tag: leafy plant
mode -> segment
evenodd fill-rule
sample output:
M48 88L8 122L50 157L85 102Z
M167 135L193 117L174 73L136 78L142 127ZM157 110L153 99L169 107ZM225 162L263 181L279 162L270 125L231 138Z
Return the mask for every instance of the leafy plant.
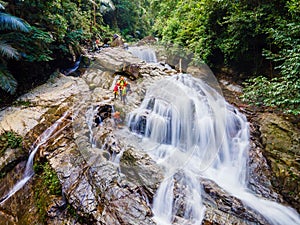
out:
M295 16L300 14L299 3L297 0L288 2L289 11L291 14L289 20L279 19L276 22L276 26L268 29L269 38L272 45L270 49L264 49L263 54L267 59L271 61L274 66L275 71L278 73L277 77L270 79L259 77L249 80L245 89L244 99L253 102L257 100L259 104L262 103L268 106L275 106L284 111L290 113L297 115L300 114L300 22L299 17Z
M12 103L14 104L12 105L17 106L23 106L28 107L32 105L32 102L28 101L19 100Z
M228 66L238 71L243 75L242 79L250 78L245 84L245 93L243 98L254 104L272 106L294 114L299 114L299 106L300 48L300 12L299 1L293 0L285 1L281 0L269 1L241 1L219 0L202 0L198 1L188 0L179 0L165 1L151 0L152 13L156 18L153 28L155 33L164 41L190 49L194 54L194 58L216 68L218 63L221 67Z
M15 148L22 147L22 141L23 141L22 137L17 134L16 133L12 131L8 131L0 135L0 156L4 153L7 148Z
M61 185L57 176L56 172L53 170L48 162L35 162L34 165L34 169L35 173L40 175L36 177L36 180L35 185L36 183L35 192L35 203L38 211L38 215L39 221L43 224L45 224L47 216L47 208L51 202L49 202L49 197L50 195L61 196Z
M141 38L149 34L150 26L150 18L151 16L146 8L149 7L149 1L145 0L128 0L118 1L114 0L110 2L112 2L114 6L112 10L103 11L103 19L104 23L108 24L115 32L121 32L121 34L129 39L136 39ZM101 1L100 0L101 4L100 11L103 7L103 3L106 1Z
M40 174L40 178L43 180L43 184L47 187L47 193L53 195L61 195L61 187L60 182L57 176L57 175L48 162L47 162L39 164L37 163L34 164L34 171L39 174Z
M12 47L12 46L9 41L5 39L5 35L1 35L0 40L0 88L6 91L11 94L14 94L16 90L17 85L17 81L9 71L7 68L7 60L9 59L13 59L18 60L20 56L19 53L16 48ZM28 24L19 18L2 12L0 12L0 31L4 33L4 34L11 31L12 30L17 30L25 32L28 32ZM4 10L4 7L0 2L0 8Z
M53 195L60 196L61 194L61 186L57 176L55 172L51 167L48 162L43 162L37 163L37 161L34 165L34 172L40 175L37 179L36 181L35 194L35 202L38 212L39 220L43 223L47 222L46 221L47 213L47 208L50 203L49 200L49 195Z
M255 105L263 105L267 106L276 107L282 110L282 111L296 115L300 114L300 79L291 80L287 77L275 78L271 79L271 80L267 78L262 76L258 76L258 77L250 79L244 83L245 88L244 89L244 93L242 97L243 100Z

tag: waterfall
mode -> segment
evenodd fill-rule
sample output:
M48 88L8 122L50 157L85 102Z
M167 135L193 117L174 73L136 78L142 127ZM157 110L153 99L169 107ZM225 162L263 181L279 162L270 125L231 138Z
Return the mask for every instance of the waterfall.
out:
M257 197L257 195L247 188L247 164L249 145L249 129L246 117L225 101L223 97L201 80L186 74L181 74L161 80L150 87L140 107L129 114L128 125L130 131L142 137L140 145L164 170L164 178L154 197L152 207L155 221L161 225L177 223L184 224L202 224L205 212L205 207L202 201L202 191L201 178L211 179L227 192L238 198L266 219L270 224L277 225L300 224L300 219L298 214L295 210L275 202Z
M26 164L25 171L21 180L15 184L13 188L3 197L0 200L0 205L2 204L18 191L27 183L34 174L33 165L33 163L34 157L40 146L44 145L53 135L54 131L57 131L56 134L57 133L63 129L64 127L58 131L56 130L62 122L70 115L70 111L66 111L61 118L60 118L40 135L34 143L30 154Z
M151 48L132 47L131 47L129 47L128 50L130 52L135 56L142 60L143 60L148 63L156 63L157 61L156 55L155 51Z

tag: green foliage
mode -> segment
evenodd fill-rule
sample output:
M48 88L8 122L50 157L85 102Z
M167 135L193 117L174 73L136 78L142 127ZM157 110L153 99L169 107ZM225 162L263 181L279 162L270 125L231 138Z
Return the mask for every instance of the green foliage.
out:
M22 147L22 137L20 137L20 136L13 132L6 132L5 135L7 140L8 146L9 147L13 148Z
M16 106L23 106L27 107L32 106L32 103L29 101L18 100L18 101L13 102L13 105Z
M37 179L36 178L35 197L35 203L38 211L39 221L43 223L43 225L46 221L47 215L47 208L50 203L49 200L49 195L52 195L61 196L61 185L58 178L56 173L55 172L51 167L48 162L41 162L37 163L37 161L34 165L34 169L35 173L39 175Z
M122 35L128 39L141 38L149 34L150 26L150 15L147 9L149 6L149 2L146 0L122 0L124 1L113 0L113 2L115 9L107 12L103 14L104 22L108 24L111 28L117 32L120 31Z
M50 35L50 34L39 29L33 26L32 26L29 32L27 33L19 33L16 37L16 33L9 33L5 35L6 39L11 41L14 40L14 46L19 50L21 57L22 61L35 62L48 61L53 60L52 56L52 52L49 48L49 47L54 40L53 39Z
M14 59L19 59L19 54L15 48L14 48L10 45L6 43L6 40L0 40L0 56L1 54L3 58L4 57ZM4 37L3 35L2 38Z
M48 205L52 202L49 202L49 195L52 195L61 196L61 186L58 178L55 172L51 167L48 162L42 162L44 163L39 162L41 163L35 163L34 165L34 169L35 173L39 175L36 180L35 195L35 203L38 211L39 221L43 223L43 225L46 221L47 215L47 209Z
M258 77L250 79L245 85L244 93L242 97L244 101L247 101L252 104L259 105L264 105L278 108L287 113L290 113L296 115L300 114L300 79L290 80L289 78L285 77L278 78L274 78L270 80L266 77L258 76Z
M15 93L17 86L17 82L10 72L8 71L6 66L0 64L0 87L7 92L11 94Z
M8 71L7 66L7 60L10 59L19 59L19 54L17 50L9 42L9 41L4 34L16 30L27 32L29 28L28 24L19 18L16 17L5 13L0 12L0 30L2 34L0 38L0 88L11 94L14 94L16 90L17 84L17 82L11 73ZM1 4L0 4L2 9L4 9L3 5ZM13 40L12 43L14 42Z
M86 218L81 212L81 215L79 215L74 207L71 206L73 205L68 204L67 207L67 211L69 215L73 218L76 218L76 221L81 224L89 224L93 223L91 221L90 215L86 215Z
M31 31L30 35L27 36L28 41L32 41L33 45L25 45L32 47L26 51L28 58L25 60L34 61L47 61L51 60L58 55L62 57L71 54L79 54L79 43L83 40L92 36L90 32L92 31L91 23L92 5L87 1L73 1L69 0L65 1L59 1L55 0L47 1L37 1L23 0L18 6L16 12L19 15L24 17L30 24L34 24L34 27ZM42 13L33 14L32 11L40 12L44 12Z
M212 66L216 66L215 62L232 67L248 75L251 79L246 82L244 98L255 104L263 104L269 106L275 106L287 112L299 114L299 99L300 43L300 2L295 0L253 1L207 0L196 1L192 0L175 0L165 1L151 0L151 11L156 18L153 28L154 32L161 38L163 42L170 43L190 49L194 54L195 60L203 61ZM265 75L256 77L258 73ZM274 73L278 75L274 78Z
M220 24L224 14L224 6L217 1L210 1L206 0L198 1L187 0L189 1L177 0L164 2L152 1L152 12L158 11L156 14L158 18L155 22L153 29L164 42L173 43L180 46L189 48L195 53L195 57L208 63L209 63L209 59L212 55L216 47L213 41L216 39L216 33L221 31Z
M49 164L48 162L40 164L36 163L34 165L34 171L41 176L38 176L43 180L42 184L43 183L47 189L47 193L51 195L61 195L61 185L56 173L55 172Z
M43 189L41 189L41 186L35 190L35 195L34 193L35 199L35 203L37 208L38 214L38 218L41 223L44 224L46 223L47 213L48 199L47 192L43 192ZM41 185L43 184L39 184Z
M250 67L254 67L253 71L257 71L261 65L262 55L262 49L268 46L267 34L266 29L273 26L275 19L286 12L284 5L284 1L278 0L273 2L245 1L215 0L202 0L198 1L190 0L179 0L163 1L151 0L152 11L157 18L154 24L154 30L163 41L169 42L190 48L198 58L203 59L206 63L210 64L216 61L216 56L224 59L223 63L233 66L237 63L243 63L248 66L244 70Z
M270 79L259 77L249 80L245 91L244 98L252 102L257 98L258 104L262 103L268 106L275 106L286 112L291 113L296 115L300 114L300 19L296 15L300 15L299 2L297 1L289 1L287 4L290 13L289 20L283 19L279 19L276 21L276 25L271 28L267 29L271 46L271 48L263 50L263 55L275 65L274 69L279 72L280 76Z
M2 156L7 148L17 148L22 147L22 137L17 134L16 133L12 131L8 131L0 135L0 156Z

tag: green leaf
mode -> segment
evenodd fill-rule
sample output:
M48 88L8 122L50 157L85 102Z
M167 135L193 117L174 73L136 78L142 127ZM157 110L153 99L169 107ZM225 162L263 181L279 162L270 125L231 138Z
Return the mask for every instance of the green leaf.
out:
M10 73L4 66L0 66L0 88L7 92L11 94L14 94L16 90L17 85L17 81L15 79Z

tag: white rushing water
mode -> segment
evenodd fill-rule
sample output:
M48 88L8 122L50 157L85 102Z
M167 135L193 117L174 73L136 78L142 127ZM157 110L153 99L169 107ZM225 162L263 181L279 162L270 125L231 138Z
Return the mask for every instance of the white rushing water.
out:
M13 188L3 197L0 200L0 205L2 204L23 187L31 178L34 175L33 164L34 157L39 148L43 145L53 136L55 131L58 132L57 129L61 123L65 120L70 113L69 111L66 111L61 118L60 118L53 124L42 133L37 139L33 145L32 149L26 164L25 171L21 180L15 184Z
M128 50L130 52L135 56L148 63L157 63L157 59L155 51L151 48L147 48L143 47L144 48L138 47L129 47Z
M96 107L90 106L88 110L86 112L85 119L86 117L86 122L88 126L89 132L89 140L93 148L96 148L96 142L93 130L93 127L95 123L95 114L96 116L99 108L99 106ZM101 123L99 124L100 126L102 121L100 121L98 121ZM98 117L99 119L100 120L102 118Z
M199 178L204 177L214 181L227 192L243 201L247 205L262 215L272 225L285 225L300 224L299 214L295 210L275 202L258 197L247 188L247 164L249 145L249 130L246 117L240 113L232 106L227 103L224 98L202 81L187 74L182 74L161 80L148 89L145 98L140 107L129 115L128 126L131 131L143 137L140 146L159 164L164 168L165 177L155 195L152 208L155 221L161 225L172 224L181 217L180 224L201 224L205 213L205 207L202 201L202 186Z

